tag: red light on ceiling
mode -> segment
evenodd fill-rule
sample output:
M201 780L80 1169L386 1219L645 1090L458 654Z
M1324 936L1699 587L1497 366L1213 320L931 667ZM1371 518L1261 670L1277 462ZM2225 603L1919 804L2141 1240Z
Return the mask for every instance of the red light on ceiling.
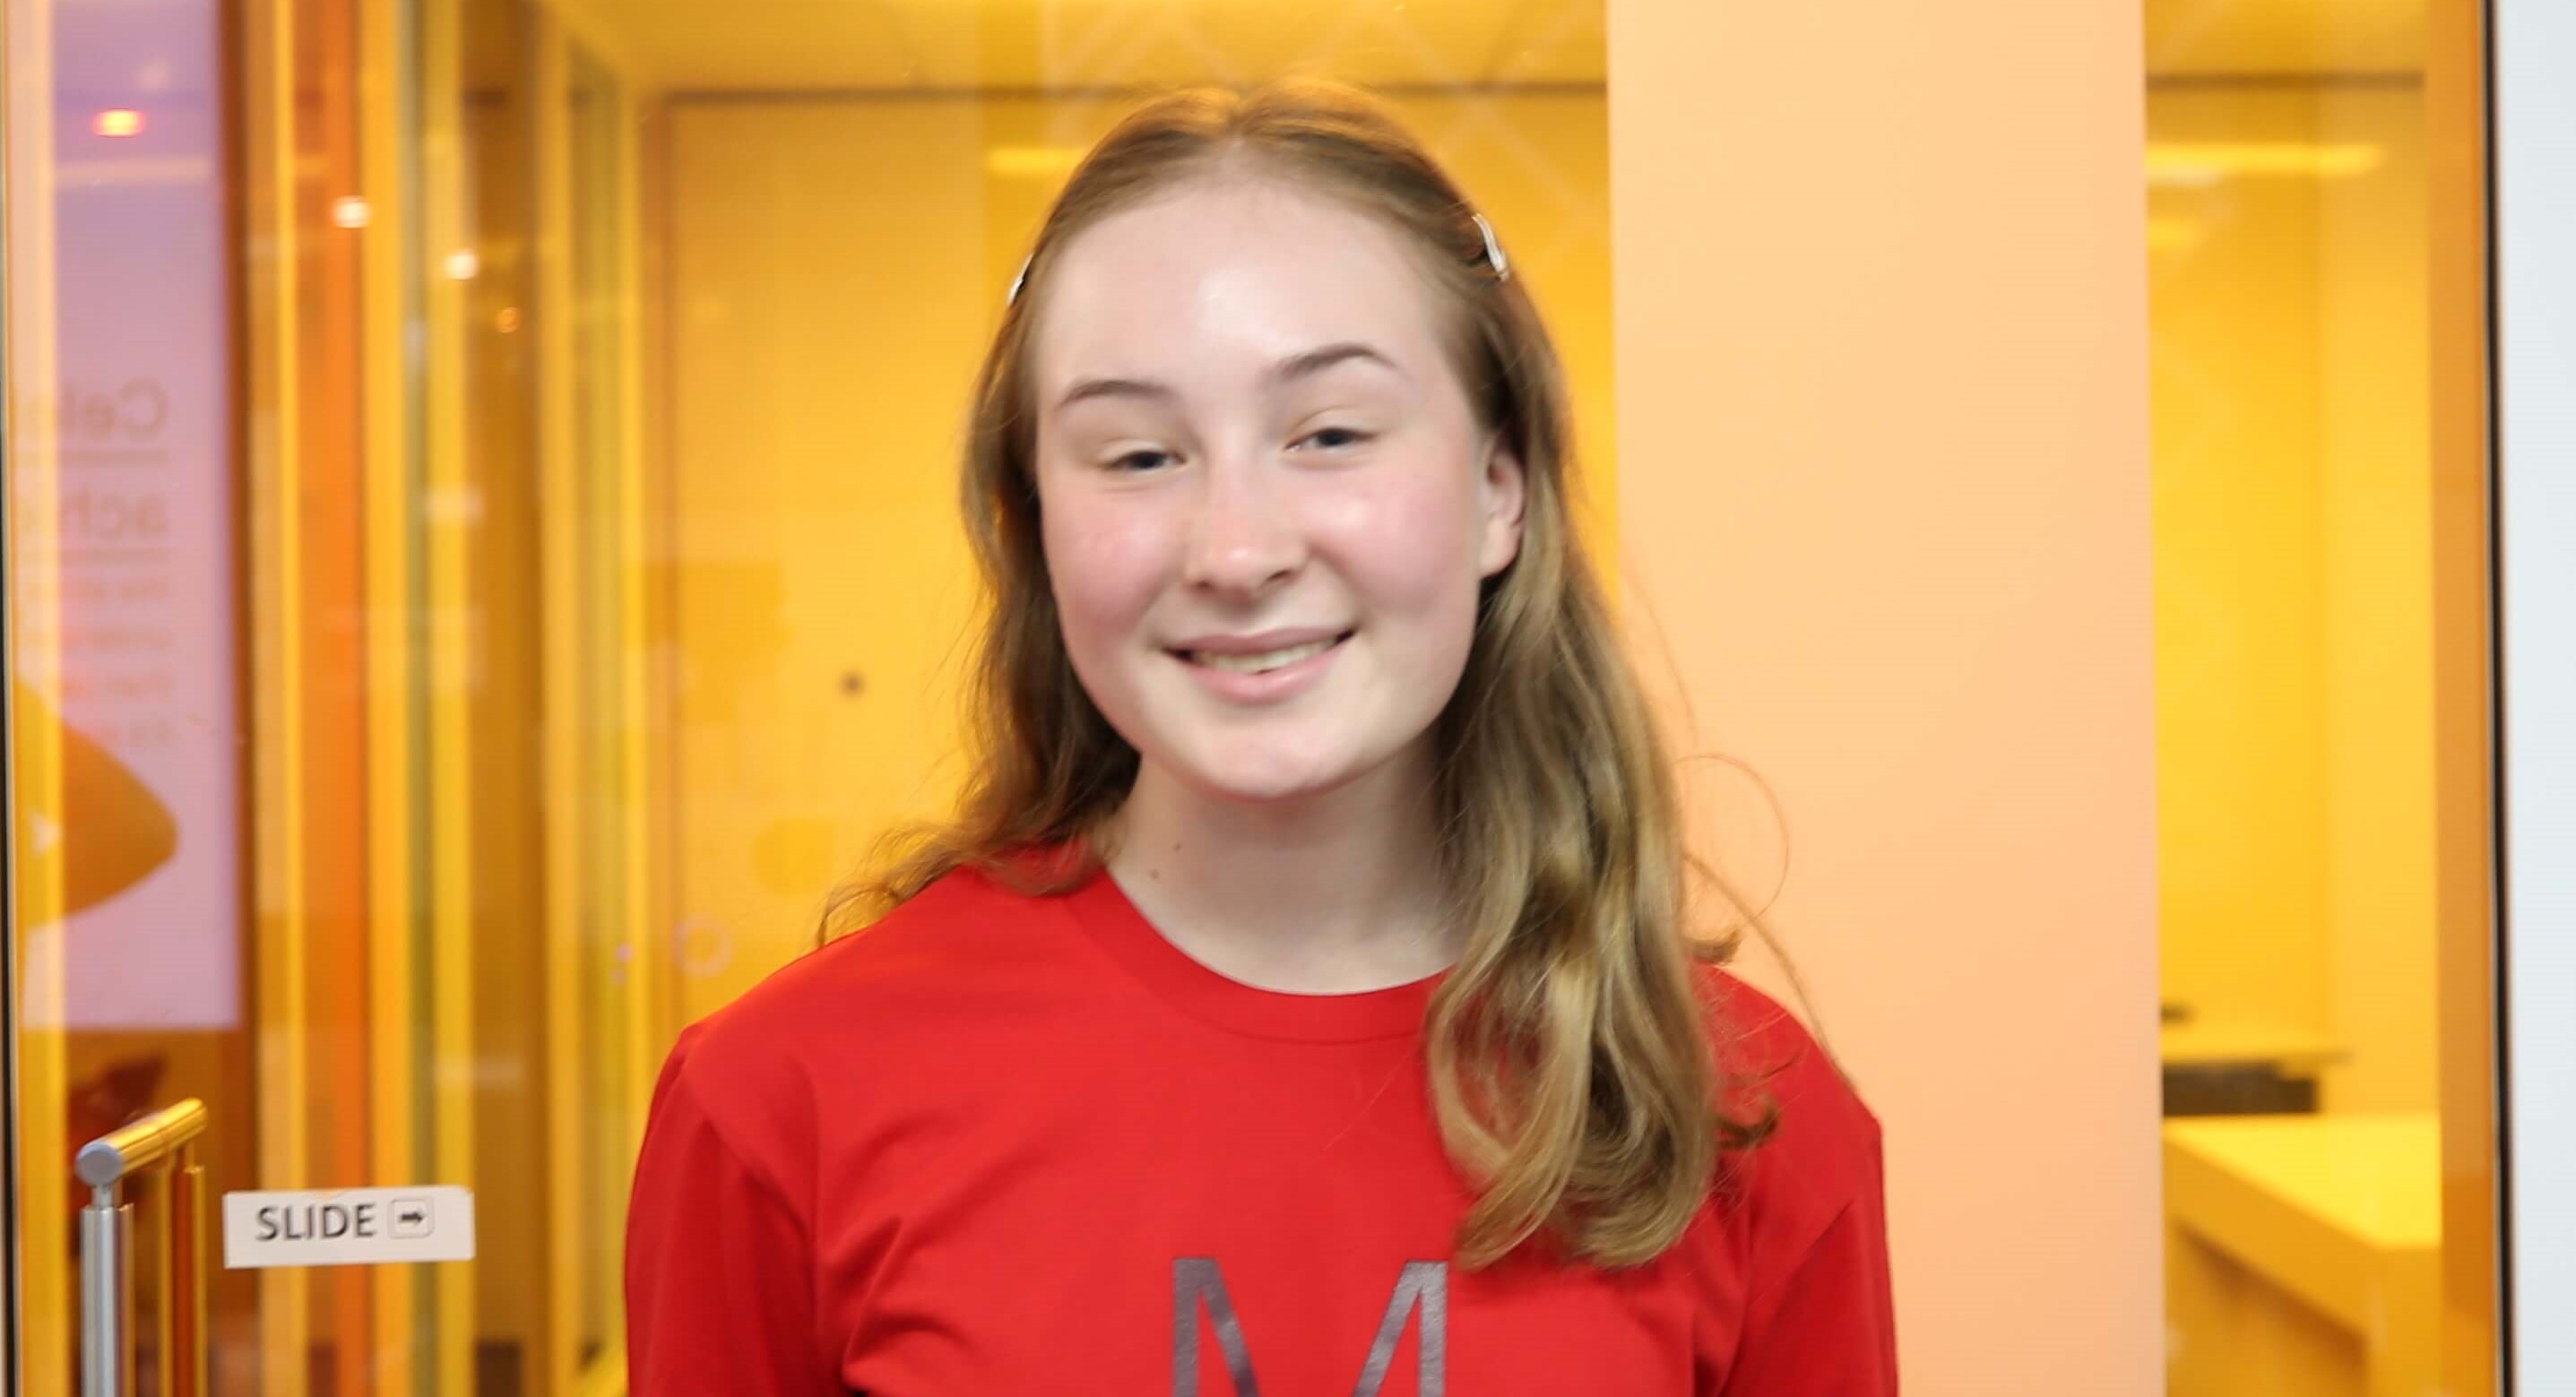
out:
M132 109L108 109L98 112L93 119L92 128L95 134L105 137L128 137L139 135L145 129L145 118L142 112Z

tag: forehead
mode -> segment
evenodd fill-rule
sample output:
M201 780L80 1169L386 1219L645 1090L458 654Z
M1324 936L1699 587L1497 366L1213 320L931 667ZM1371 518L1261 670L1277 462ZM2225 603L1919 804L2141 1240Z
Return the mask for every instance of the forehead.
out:
M1437 370L1441 344L1430 279L1393 227L1340 201L1273 180L1220 176L1199 180L1107 217L1074 237L1053 263L1039 308L1034 367L1041 390L1097 374L1144 375L1186 386L1232 373L1255 372L1289 356L1345 340L1369 343L1419 372Z

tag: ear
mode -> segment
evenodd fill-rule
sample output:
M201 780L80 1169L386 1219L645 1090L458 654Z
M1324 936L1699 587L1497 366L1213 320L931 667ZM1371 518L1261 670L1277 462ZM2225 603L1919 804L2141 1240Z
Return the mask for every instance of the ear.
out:
M1524 467L1514 452L1498 436L1490 446L1478 485L1483 508L1483 525L1479 551L1480 577L1493 577L1515 560L1520 545L1526 500L1526 477Z

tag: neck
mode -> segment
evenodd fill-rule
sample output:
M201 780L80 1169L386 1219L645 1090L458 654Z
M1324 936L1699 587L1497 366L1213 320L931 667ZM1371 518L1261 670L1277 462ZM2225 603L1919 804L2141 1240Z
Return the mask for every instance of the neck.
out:
M1120 811L1107 865L1132 902L1176 947L1223 975L1255 986L1295 993L1355 993L1418 980L1449 966L1458 950L1446 910L1433 847L1435 825L1427 748L1418 748L1339 788L1279 801L1236 800L1194 789L1148 761Z

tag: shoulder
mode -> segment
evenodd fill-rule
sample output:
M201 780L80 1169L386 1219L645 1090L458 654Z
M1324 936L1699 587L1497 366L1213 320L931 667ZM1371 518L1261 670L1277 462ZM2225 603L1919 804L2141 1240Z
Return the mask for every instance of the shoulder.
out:
M730 1136L770 1139L811 1135L811 1122L863 1082L882 1093L910 1076L902 1070L931 1045L970 1033L980 1012L1006 1018L1009 1006L1064 980L1071 935L1059 900L1011 891L979 873L964 869L944 877L867 927L822 945L778 969L735 1000L688 1027L674 1047L665 1074L666 1088L690 1091Z
M826 942L781 967L698 1025L702 1052L757 1051L861 1027L882 1031L928 1003L948 1003L951 996L1061 941L1063 917L1054 899L1013 892L973 869L951 872L865 928Z
M1694 1331L1705 1371L1720 1373L1724 1391L1887 1394L1897 1391L1879 1124L1814 1035L1780 1004L1741 981L1710 968L1703 982L1736 1120L1768 1117L1772 1128L1756 1144L1727 1151L1686 1263L1694 1267L1702 1308Z
M1768 1131L1755 1145L1730 1151L1721 1167L1720 1188L1790 1232L1821 1231L1850 1201L1879 1189L1882 1147L1880 1123L1812 1031L1778 1001L1721 968L1706 965L1698 971L1721 1076L1725 1114L1737 1123L1770 1122Z

